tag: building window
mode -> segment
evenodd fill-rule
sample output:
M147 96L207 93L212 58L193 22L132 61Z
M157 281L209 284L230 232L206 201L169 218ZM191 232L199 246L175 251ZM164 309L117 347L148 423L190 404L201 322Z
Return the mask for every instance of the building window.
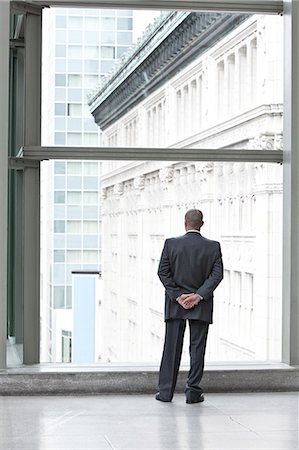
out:
M63 286L54 286L53 289L53 308L56 309L64 309L65 305L65 287Z
M54 220L54 233L64 233L65 231L65 221L63 220Z
M55 86L65 86L66 84L66 76L63 74L56 74L55 77Z
M96 234L99 232L99 225L97 221L83 221L83 233L87 233Z
M85 17L85 28L88 29L93 29L97 30L99 27L99 19L96 17Z
M84 162L83 165L83 171L84 175L94 175L98 176L99 174L99 163L97 162Z
M79 29L77 28L82 28L83 24L83 20L82 17L73 16L69 16L68 19L68 27L70 28L74 28Z
M70 263L81 263L81 250L67 250L67 262Z
M82 163L80 162L76 162L68 161L67 164L67 173L70 175L78 175L82 173Z
M117 35L117 40L118 44L123 45L130 45L132 42L132 33L130 32L118 32Z
M67 220L67 233L69 233L78 234L82 232L82 224L81 220Z
M56 16L55 20L56 28L66 28L66 17L64 16Z
M81 204L82 195L81 192L73 191L68 191L67 194L67 202L68 204L72 204L76 205L77 204Z
M85 75L84 78L84 87L92 88L96 88L96 87L98 83L98 75ZM90 116L90 112L88 108L87 114L84 114Z
M65 192L63 191L54 191L54 203L65 203Z
M72 335L71 331L62 330L61 340L62 344L62 362L65 363L71 363L72 361Z
M66 57L66 46L64 45L56 45L55 48L55 56L58 57Z
M81 117L82 115L82 104L78 103L69 103L67 106L68 112L68 116L77 116Z
M55 145L64 145L65 143L65 133L63 132L55 132L54 135L54 141Z
M54 173L59 175L64 174L65 174L65 166L66 166L65 162L61 161L55 161L54 164Z
M73 87L78 87L82 86L82 75L78 74L69 74L68 77L68 86Z
M69 45L68 48L68 57L71 58L77 59L78 58L82 58L82 46L80 45Z
M84 192L83 195L83 203L86 204L98 204L99 200L99 197L98 192Z
M85 264L98 264L99 262L99 256L97 251L93 250L84 250L83 253L83 261L81 261Z
M63 250L54 250L54 262L61 263L65 262L65 251Z
M122 30L132 30L133 27L132 18L118 18L117 21L117 29Z
M98 59L99 55L99 47L95 45L91 46L85 46L85 58L94 59Z
M98 73L98 61L96 60L85 60L84 64L84 68L85 72L90 73Z
M96 133L84 133L84 138L83 136L84 141L84 145L89 146L98 146L98 134Z
M70 30L68 32L68 40L70 44L81 44L83 36L82 31L77 31L79 30L74 31Z
M111 46L102 46L101 49L101 56L102 58L113 59L115 58L115 47Z
M81 145L82 143L82 135L79 133L67 133L67 141L69 145Z
M64 103L55 103L55 115L64 115L66 114L66 110L65 105Z
M102 17L101 20L101 29L104 30L113 30L115 27L115 19L110 17Z

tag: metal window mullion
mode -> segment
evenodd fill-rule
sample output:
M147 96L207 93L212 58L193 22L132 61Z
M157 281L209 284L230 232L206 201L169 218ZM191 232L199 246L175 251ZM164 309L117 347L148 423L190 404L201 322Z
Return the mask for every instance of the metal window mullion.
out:
M0 94L0 151L0 202L1 206L0 223L0 284L1 288L0 295L0 369L6 368L6 350L7 328L7 219L7 207L8 185L7 167L8 145L8 119L9 115L8 111L9 97L9 9L9 2L0 2Z
M40 15L32 14L27 14L25 22L25 104L24 115L25 121L24 140L26 145L39 145L41 141L41 36L41 10Z
M23 360L25 364L33 364L39 362L40 348L40 250L40 197L39 180L40 176L39 163L36 167L26 167L23 172L23 234L22 238L23 246L24 265L23 269L24 311L23 325L24 341Z
M225 0L221 1L213 0L206 1L186 0L128 0L124 3L123 0L72 0L35 0L33 4L48 6L71 7L75 6L85 8L107 8L144 9L178 10L199 11L212 11L210 10L229 12L244 12L265 14L263 13L274 14L281 13L283 9L283 1L279 0L248 0L244 1L232 0Z
M23 257L23 291L24 313L23 321L24 333L23 362L27 364L39 363L40 353L40 202L39 194L40 188L39 163L35 163L35 167L25 166L23 173L23 247L22 251ZM36 8L34 12L27 12L25 22L25 71L24 126L24 137L25 145L40 145L41 141L41 9Z
M299 55L298 51L299 31L299 5L297 1L285 1L284 30L284 135L284 168L283 215L283 280L282 296L283 300L282 321L282 354L283 362L293 365L299 365L299 291L298 287L299 273L299 204L298 200L299 186L299 129L298 125L299 105Z
M21 164L22 157L27 161L32 160L62 159L101 160L129 160L192 161L197 161L258 162L276 162L281 163L283 158L283 154L281 150L253 150L221 149L206 149L184 148L133 148L91 147L54 147L32 146L24 146L21 153L22 156L19 160Z
M23 170L16 170L15 173L14 217L15 221L13 229L14 237L13 255L14 265L10 268L16 276L12 277L14 281L13 290L14 295L13 299L15 344L24 344L24 339L23 314L24 310L23 295L23 275L24 277L23 268L23 208Z

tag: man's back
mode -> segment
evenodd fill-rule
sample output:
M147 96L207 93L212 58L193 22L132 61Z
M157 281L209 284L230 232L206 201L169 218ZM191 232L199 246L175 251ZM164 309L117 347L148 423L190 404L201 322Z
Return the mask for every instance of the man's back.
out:
M219 246L218 242L207 239L203 237L198 233L194 232L189 232L180 237L169 239L168 246L168 252L170 265L172 269L172 276L177 285L181 287L186 293L191 292L195 292L204 282L211 272L213 265L219 254Z
M189 231L185 235L175 238L166 239L159 266L158 274L166 290L165 318L187 318L203 320L212 323L213 299L213 292L223 277L223 272L220 245L217 241L213 241L205 238L198 232L194 231ZM185 310L175 301L181 294L197 292L204 299L197 307L190 310Z

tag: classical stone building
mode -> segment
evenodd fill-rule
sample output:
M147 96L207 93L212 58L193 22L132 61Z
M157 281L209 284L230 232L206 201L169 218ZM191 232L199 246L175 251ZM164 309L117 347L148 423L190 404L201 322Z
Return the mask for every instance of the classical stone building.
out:
M221 242L225 271L224 280L216 292L214 324L211 330L207 354L208 360L279 360L281 349L281 283L282 173L280 165L257 163L184 161L184 153L193 148L212 149L282 149L282 78L281 17L233 14L173 12L164 14L147 32L143 39L90 100L90 105L96 121L104 133L103 145L122 148L150 147L155 154L162 148L181 149L180 161L139 161L113 161L103 163L102 190L102 279L103 287L100 311L103 345L101 355L102 361L158 361L161 354L164 329L163 323L164 291L156 274L164 239L173 235L184 234L183 217L188 208L199 207L204 213L205 224L201 234Z

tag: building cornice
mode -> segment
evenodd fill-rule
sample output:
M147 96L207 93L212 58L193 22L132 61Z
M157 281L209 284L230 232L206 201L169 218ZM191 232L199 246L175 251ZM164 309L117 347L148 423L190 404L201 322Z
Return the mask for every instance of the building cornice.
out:
M209 48L216 42L246 19L249 15L239 14L226 14L214 12L209 13L185 12L174 12L167 15L158 25L142 45L136 50L125 64L117 71L103 88L90 100L89 104L96 123L104 130L113 124L137 104L163 84L176 73Z

